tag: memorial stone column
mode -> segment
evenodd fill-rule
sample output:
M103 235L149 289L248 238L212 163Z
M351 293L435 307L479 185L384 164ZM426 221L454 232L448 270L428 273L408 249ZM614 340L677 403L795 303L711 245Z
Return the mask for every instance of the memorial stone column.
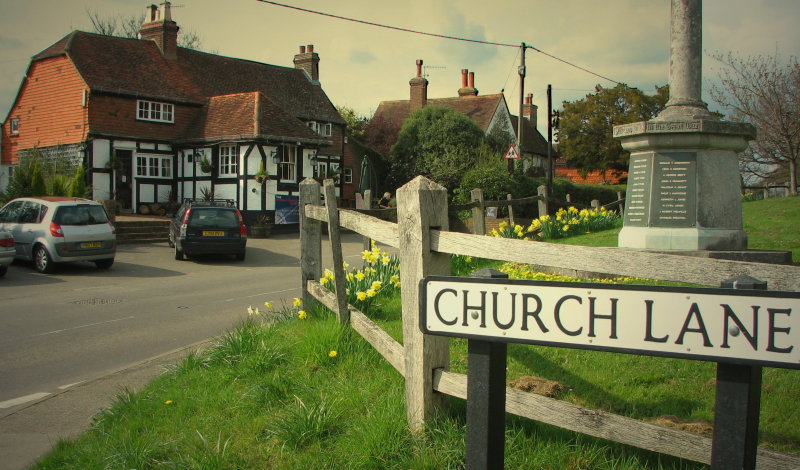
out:
M701 98L702 72L702 0L671 0L670 69L670 97L664 110L652 120L616 126L612 133L631 154L630 158L624 222L617 244L622 247L663 250L743 250L747 248L747 236L743 229L738 161L737 154L746 148L749 141L755 138L755 129L751 124L722 121L712 115Z

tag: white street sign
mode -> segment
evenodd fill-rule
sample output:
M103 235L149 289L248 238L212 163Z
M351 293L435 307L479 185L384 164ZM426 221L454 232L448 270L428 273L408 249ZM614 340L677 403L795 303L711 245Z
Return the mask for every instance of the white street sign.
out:
M420 314L421 329L428 334L507 342L513 342L686 358L723 362L746 363L800 369L800 293L749 290L663 287L444 277L430 276L421 281L420 288L423 299Z

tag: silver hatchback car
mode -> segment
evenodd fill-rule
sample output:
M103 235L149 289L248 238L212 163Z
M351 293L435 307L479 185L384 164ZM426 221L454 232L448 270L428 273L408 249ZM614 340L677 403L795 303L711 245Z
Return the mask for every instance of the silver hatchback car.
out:
M0 230L10 231L15 239L16 259L32 260L37 270L43 273L53 272L56 263L78 261L93 261L100 269L108 269L113 263L117 248L116 231L101 204L86 199L63 197L15 198L0 209Z

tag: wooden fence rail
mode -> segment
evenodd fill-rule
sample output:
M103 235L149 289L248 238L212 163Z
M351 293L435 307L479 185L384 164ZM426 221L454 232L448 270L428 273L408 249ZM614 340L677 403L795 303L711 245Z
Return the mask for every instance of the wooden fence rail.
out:
M395 340L357 309L348 305L348 323L361 335L406 379L407 422L412 430L420 430L436 408L444 405L443 396L448 395L466 399L467 380L465 375L449 372L449 343L446 338L421 334L419 327L419 281L429 274L449 274L449 255L454 254L625 276L632 276L658 280L687 282L718 287L722 281L744 274L766 281L771 290L800 291L800 267L690 257L681 255L620 248L593 248L481 236L447 231L446 191L426 178L419 177L398 190L397 224L352 210L338 209L338 224L331 224L328 211L319 203L319 184L311 179L301 183L301 248L302 285L304 296L315 298L335 312L339 311L341 304L334 294L321 285L320 224L329 221L329 231L338 231L341 226L389 246L399 248L403 307L403 345ZM569 403L507 388L506 393L506 412L600 438L703 463L711 463L711 439L698 435L596 410L591 410ZM800 456L758 449L758 469L800 469ZM341 250L341 246L331 242L331 250Z

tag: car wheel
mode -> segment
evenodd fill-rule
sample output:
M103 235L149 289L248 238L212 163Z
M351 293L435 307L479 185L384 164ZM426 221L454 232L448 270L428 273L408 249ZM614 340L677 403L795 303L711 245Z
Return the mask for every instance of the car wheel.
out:
M241 251L243 252L237 253L235 254L236 260L241 261L245 260L246 255L246 251Z
M3 277L6 273L8 269L8 267L3 265L0 265L0 277Z
M53 272L55 268L55 264L45 246L39 244L34 247L33 256L35 268L41 273L48 274Z
M178 260L184 260L184 252L178 248L177 244L174 245L175 259Z
M111 267L114 262L114 258L110 258L108 259L103 259L94 261L94 262L99 269L107 269Z

